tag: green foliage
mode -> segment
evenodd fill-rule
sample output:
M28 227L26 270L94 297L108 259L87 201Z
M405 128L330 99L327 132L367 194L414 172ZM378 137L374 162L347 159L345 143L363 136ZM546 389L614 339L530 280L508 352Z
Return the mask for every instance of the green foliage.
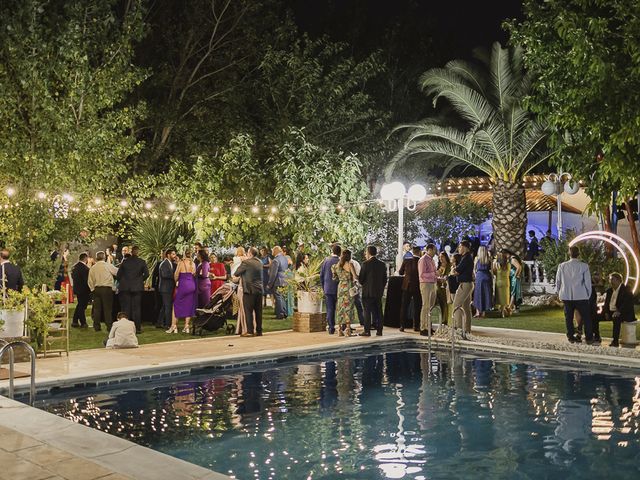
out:
M422 227L428 236L440 244L447 240L461 241L463 237L476 232L477 226L486 220L490 212L484 205L471 201L466 195L462 194L454 198L436 198L429 201L419 215Z
M13 311L23 310L25 306L26 301L29 296L29 289L25 288L21 291L18 291L10 289L7 289L6 294L6 298L3 299L2 304L2 309Z
M132 242L140 248L140 257L146 261L149 266L150 271L153 271L157 262L163 257L163 252L169 248L177 248L178 242L184 243L186 240L190 246L194 236L193 232L188 225L179 223L173 220L158 219L150 218L144 218L138 220L133 228L131 238Z
M434 106L440 99L444 99L452 105L458 121L463 121L463 128L430 117L421 123L402 125L397 129L409 129L409 134L404 148L391 163L391 167L410 156L423 153L440 156L446 160L473 166L495 180L499 179L510 182L520 181L522 176L549 157L550 152L545 149L547 133L545 124L534 119L531 113L522 106L523 100L529 91L531 79L523 67L522 50L518 48L505 49L495 42L491 51L475 50L476 63L459 60L450 61L444 68L435 68L424 73L419 81L426 95L433 97Z
M24 267L26 280L31 285L50 280L50 268L45 265L55 240L64 241L76 238L84 227L96 235L104 233L112 220L112 210L106 209L99 215L89 211L70 213L71 206L60 197L66 190L81 195L110 197L120 195L120 179L129 169L127 160L140 151L141 145L132 135L133 128L144 112L143 104L124 104L130 92L145 78L145 72L132 62L134 44L143 34L142 12L139 1L128 2L124 13L116 0L87 0L80 2L29 0L11 0L0 3L0 16L4 19L0 35L0 119L4 133L0 138L0 184L15 186L18 195L6 200L7 207L0 214L0 232L6 244L14 250L17 263ZM38 202L35 197L37 191L47 192L50 196L46 202ZM57 195L58 207L51 208L53 195Z
M324 259L321 257L315 257L310 259L308 266L298 269L287 281L289 287L293 288L295 290L300 290L308 292L322 293L322 290L320 280L320 270Z
M55 300L61 295L58 293L44 292L36 288L31 290L25 288L28 301L28 314L26 318L26 325L33 338L42 339L47 332L56 315L56 309Z
M621 259L609 257L602 242L583 242L579 244L580 254L580 259L588 264L592 275L601 284L607 279L609 274L615 272L624 273L624 265ZM569 260L569 243L576 236L575 232L569 231L562 239L550 242L545 242L537 260L542 263L547 279L551 281L555 281L558 265L563 262Z
M536 78L529 103L534 110L544 116L554 127L553 140L559 151L554 163L576 176L587 181L587 193L602 207L610 203L611 190L619 190L626 198L634 195L640 182L640 138L637 134L640 114L640 3L635 0L526 0L524 4L525 20L519 23L514 21L508 25L514 41L526 49L525 62Z
M378 259L389 261L394 261L397 253L398 211L390 212L382 210L371 219L368 242L378 247ZM414 244L417 239L421 237L421 223L417 215L413 212L405 210L404 215L404 241Z

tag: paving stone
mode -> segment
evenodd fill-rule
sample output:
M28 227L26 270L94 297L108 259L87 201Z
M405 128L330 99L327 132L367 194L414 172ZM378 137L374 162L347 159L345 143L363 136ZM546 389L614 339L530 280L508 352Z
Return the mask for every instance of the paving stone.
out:
M48 465L61 461L70 459L74 456L70 453L47 445L43 445L18 451L17 454L20 457L33 463L47 468Z
M0 479L5 480L43 480L51 477L53 474L39 466L25 460L15 457L12 462L2 463L2 468L0 468Z
M102 478L112 473L112 471L101 466L91 461L80 458L71 458L73 459L66 460L50 465L47 467L49 471L58 475L67 480L93 480Z
M30 448L35 446L42 445L42 442L20 433L18 432L12 431L1 435L0 436L0 448L8 452L13 452L27 448Z

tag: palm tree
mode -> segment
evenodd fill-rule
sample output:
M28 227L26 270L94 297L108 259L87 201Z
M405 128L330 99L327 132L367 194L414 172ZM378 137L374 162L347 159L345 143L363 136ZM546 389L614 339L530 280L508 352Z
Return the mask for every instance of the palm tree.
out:
M550 156L546 143L548 131L545 123L537 120L523 105L523 99L530 90L531 77L524 69L522 48L503 48L497 41L490 52L483 50L474 51L475 62L453 60L441 68L430 69L421 76L420 85L427 95L433 95L434 107L442 96L447 100L455 113L455 123L445 122L438 118L428 119L416 124L401 125L395 129L411 129L404 147L392 161L391 169L413 155L436 155L449 161L448 167L462 164L472 166L489 176L493 190L493 229L498 248L504 248L523 254L525 250L526 205L522 177Z

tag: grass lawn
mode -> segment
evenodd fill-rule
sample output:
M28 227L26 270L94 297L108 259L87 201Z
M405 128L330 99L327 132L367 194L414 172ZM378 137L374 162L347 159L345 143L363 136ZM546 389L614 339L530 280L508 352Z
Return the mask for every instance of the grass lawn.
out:
M70 350L79 350L97 348L104 348L103 342L108 334L104 329L100 332L95 332L91 326L87 329L73 328L70 331ZM176 334L166 334L164 329L158 329L148 323L143 326L143 331L138 337L139 344L147 344L179 340L185 340L203 338L203 337L186 334L180 332ZM274 311L272 307L266 307L263 313L263 332L267 332L291 329L292 323L292 319L278 320L275 319ZM226 334L224 328L215 332L208 332L206 337L223 336ZM90 307L87 311L87 317L89 324L91 324L90 313ZM74 305L70 307L70 317L72 317ZM181 330L184 322L180 321L179 325ZM235 325L235 321L230 322Z
M485 318L474 318L471 325L478 326L499 327L515 329L520 329L560 333L566 333L564 317L562 308L546 306L542 307L522 306L519 313L507 318L502 318L496 314L490 315ZM612 334L612 322L600 322L600 333L603 338L611 338Z

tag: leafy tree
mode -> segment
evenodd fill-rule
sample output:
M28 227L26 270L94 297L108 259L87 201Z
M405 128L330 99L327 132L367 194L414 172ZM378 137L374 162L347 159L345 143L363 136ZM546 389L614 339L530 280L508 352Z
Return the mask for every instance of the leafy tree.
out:
M440 245L447 240L461 241L463 237L475 232L478 225L485 221L489 214L489 210L484 206L472 201L466 195L462 194L454 198L437 198L430 200L420 212L421 226L427 236L433 239Z
M493 186L493 228L498 247L525 254L526 207L522 176L549 157L550 153L546 148L547 132L545 124L537 120L523 106L523 100L530 90L531 77L524 69L521 48L506 49L496 42L490 52L475 50L476 63L453 59L445 67L426 71L419 82L426 94L433 97L434 106L441 97L447 100L457 115L457 124L430 118L420 123L404 125L398 128L410 129L404 149L392 161L392 168L410 156L418 154L437 154L451 162L472 166L489 176Z
M637 132L640 115L640 3L635 0L549 0L544 2L525 0L524 5L525 20L521 22L511 22L509 26L515 42L523 46L526 52L524 61L536 78L529 102L533 110L544 116L554 128L553 140L559 151L554 161L558 166L571 172L574 176L586 180L587 193L602 208L609 204L612 191L619 190L624 198L634 197L640 183L640 139Z
M139 152L141 146L132 135L133 126L143 113L143 104L126 105L126 97L145 77L145 71L132 65L133 47L143 33L141 2L127 1L124 11L116 0L87 0L80 2L29 0L8 0L0 3L3 26L0 32L0 117L4 133L0 138L0 182L15 189L15 194L4 199L7 206L0 214L0 230L7 245L16 250L15 259L24 266L27 259L31 262L26 271L27 281L35 283L46 279L45 263L55 240L74 239L85 226L98 234L111 220L109 213L98 215L90 211L72 213L73 205L61 196L66 191L84 195L110 197L119 194L119 180L128 170L127 160ZM35 199L38 191L47 192L48 199Z

